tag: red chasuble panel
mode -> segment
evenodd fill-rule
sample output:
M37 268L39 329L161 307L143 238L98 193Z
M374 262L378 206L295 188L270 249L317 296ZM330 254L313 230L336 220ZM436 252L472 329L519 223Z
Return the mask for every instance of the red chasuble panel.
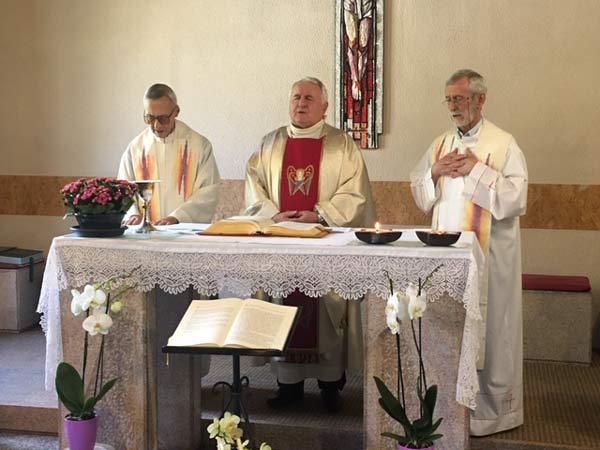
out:
M280 193L280 211L312 211L318 199L319 173L323 139L316 139L300 138L294 139L288 138L283 159Z
M316 139L300 138L294 139L288 138L283 159L280 193L280 211L312 211L318 200L319 173L323 139ZM294 306L302 306L300 321L291 338L286 357L286 362L301 363L313 363L318 362L318 335L319 313L319 300L309 297L296 290L284 299L284 304Z

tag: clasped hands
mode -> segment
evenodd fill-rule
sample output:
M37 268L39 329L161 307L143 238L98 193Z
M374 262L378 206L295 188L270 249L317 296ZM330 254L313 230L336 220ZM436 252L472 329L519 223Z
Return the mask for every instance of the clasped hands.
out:
M436 183L440 176L447 176L454 178L465 176L469 174L478 161L478 158L474 155L469 148L466 149L465 154L459 154L457 148L448 153L434 164L431 169L433 182Z
M316 212L312 211L305 210L303 211L287 211L281 212L273 216L272 219L276 223L284 221L302 222L309 223L318 223L318 216Z
M172 216L168 216L164 218L157 221L152 224L154 225L170 225L179 223L178 219ZM137 225L141 223L142 219L141 215L133 215L123 222L124 225Z

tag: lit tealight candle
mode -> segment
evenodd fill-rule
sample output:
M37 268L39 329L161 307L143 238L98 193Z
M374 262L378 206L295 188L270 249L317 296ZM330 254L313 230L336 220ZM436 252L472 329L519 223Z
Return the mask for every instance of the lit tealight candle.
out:
M377 222L375 224L375 232L378 233L379 233L380 229L380 224L381 223Z

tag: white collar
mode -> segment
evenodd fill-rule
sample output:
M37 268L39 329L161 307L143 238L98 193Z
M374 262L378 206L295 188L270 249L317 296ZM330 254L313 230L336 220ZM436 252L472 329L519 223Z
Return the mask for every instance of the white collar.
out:
M457 131L459 138L466 138L475 137L479 132L480 131L483 124L483 116L471 129L464 133L459 129L457 127Z
M175 137L178 130L177 130L179 123L176 119L175 125L172 131L169 135L164 138L161 138L155 135L150 126L148 129L149 131L152 136L154 141L159 142L165 144L173 143L175 141Z
M299 128L290 123L287 128L288 136L294 138L317 138L321 137L323 127L325 122L324 119L322 119L314 125L310 127L306 128Z

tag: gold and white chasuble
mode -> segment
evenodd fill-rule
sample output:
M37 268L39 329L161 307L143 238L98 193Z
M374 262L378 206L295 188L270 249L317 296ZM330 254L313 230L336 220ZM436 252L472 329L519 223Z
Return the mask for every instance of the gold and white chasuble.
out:
M258 150L251 157L247 163L245 185L245 197L246 209L243 214L270 218L280 212L280 191L282 180L282 166L287 139L296 137L323 138L318 184L318 199L314 207L330 226L342 226L359 227L372 226L375 220L375 212L367 170L361 155L353 140L345 133L321 121L309 130L298 130L291 126L278 128L264 137ZM272 363L280 383L295 383L306 378L317 378L323 381L335 381L339 379L345 367L355 370L362 369L362 338L360 312L360 302L343 300L333 292L320 299L319 342L320 364ZM347 360L340 359L345 353Z
M485 435L513 428L523 423L521 254L519 216L524 214L526 209L528 177L525 158L513 137L487 120L483 119L465 135L453 129L436 138L410 176L412 194L419 208L425 212L433 211L432 227L447 230L470 230L475 232L486 257L486 266L482 273L480 299L484 330L482 337L478 367L480 390L477 396L477 407L471 414L471 435ZM444 176L434 185L431 175L431 168L435 161L457 148L461 154L468 148L476 155L479 161L467 176L454 178Z
M218 200L219 174L214 157L211 143L205 138L177 119L173 132L164 139L156 137L149 126L131 142L121 158L118 174L118 178L130 180L157 179L162 181L155 186L149 209L149 216L151 221L159 220L167 216L173 216L181 222L210 223ZM140 214L138 205L133 205L127 215Z

